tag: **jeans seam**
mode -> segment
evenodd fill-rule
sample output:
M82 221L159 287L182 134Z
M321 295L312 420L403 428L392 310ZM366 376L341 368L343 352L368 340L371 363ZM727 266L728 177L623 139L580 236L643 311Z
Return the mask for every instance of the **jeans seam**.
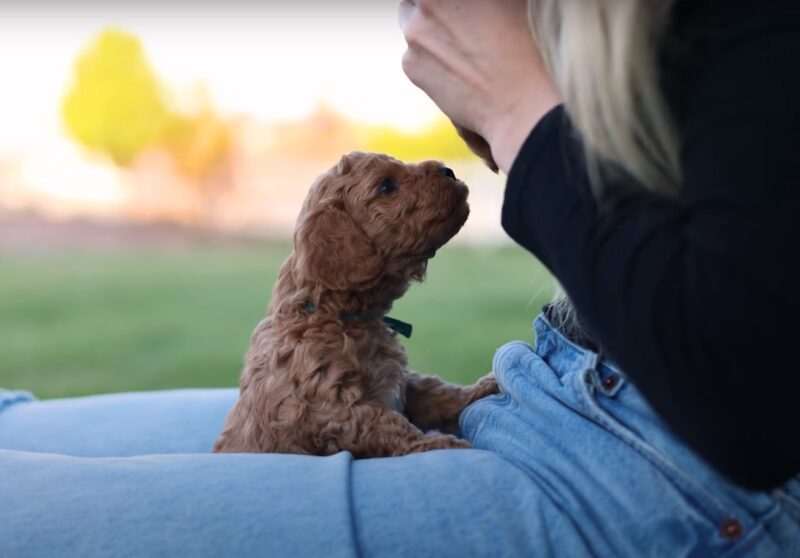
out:
M591 412L589 417L641 455L654 466L672 483L678 487L681 492L696 503L701 511L716 524L730 517L721 503L686 476L681 470L657 450L641 439L629 429L608 415L597 403L589 392L584 379L585 374L580 374L580 388L576 387L576 391L582 390L581 396Z
M741 555L741 553L756 544L764 531L763 524L767 522L780 513L780 505L775 505L766 513L761 516L754 523L752 528L746 533L744 537L737 541L732 543L731 547L726 549L720 556L720 558L730 558Z
M778 489L773 491L771 495L782 507L786 509L788 515L796 521L800 522L800 502L795 498L782 489Z
M355 502L353 484L354 480L353 463L354 461L351 455L348 465L347 493L348 499L348 511L350 515L350 528L354 551L356 558L362 558L364 555L360 538L358 531L358 527L356 519L355 508Z

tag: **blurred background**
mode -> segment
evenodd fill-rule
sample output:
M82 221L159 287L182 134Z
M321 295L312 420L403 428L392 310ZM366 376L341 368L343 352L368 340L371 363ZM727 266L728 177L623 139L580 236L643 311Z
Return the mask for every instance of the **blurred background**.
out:
M264 315L277 269L291 250L291 236L300 205L312 180L350 150L382 151L407 161L441 158L470 186L472 213L462 232L432 260L426 282L413 288L395 307L393 316L414 324L414 337L404 341L413 368L466 384L489 370L494 349L510 339L534 340L530 322L553 293L552 279L534 258L510 242L499 224L504 177L492 175L466 148L437 108L405 78L399 65L405 45L396 23L396 2L333 3L329 2L233 3L29 3L0 7L0 315L0 387L26 389L43 398L127 390L236 385L251 331Z

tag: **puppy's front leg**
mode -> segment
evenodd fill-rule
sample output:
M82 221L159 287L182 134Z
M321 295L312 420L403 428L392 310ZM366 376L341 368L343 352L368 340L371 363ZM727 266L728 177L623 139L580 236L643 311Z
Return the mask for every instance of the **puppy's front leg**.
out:
M445 432L457 432L459 415L466 406L476 400L498 392L498 387L494 375L490 373L471 386L459 386L450 384L435 376L425 376L410 371L406 388L406 405L405 412L410 421L423 430L435 429Z
M328 433L336 438L338 448L349 451L357 457L373 457L398 456L438 449L451 449L470 448L469 443L454 436L445 434L437 435L427 435L412 424L401 414L392 410L371 405L364 404L352 407L349 421L337 427L337 431Z

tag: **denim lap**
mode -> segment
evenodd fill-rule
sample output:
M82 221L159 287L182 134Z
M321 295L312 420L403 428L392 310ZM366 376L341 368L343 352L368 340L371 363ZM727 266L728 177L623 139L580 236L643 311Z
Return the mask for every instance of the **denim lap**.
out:
M598 362L598 355L571 344L541 317L536 320L537 350L520 341L508 344L496 353L494 367L502 392L472 404L461 416L462 433L476 449L427 452L399 458L355 460L345 452L327 458L270 454L208 454L236 395L236 390L186 390L121 394L37 402L26 392L0 392L0 477L14 482L0 482L0 555L48 556L57 548L60 556L314 556L742 556L800 556L800 481L795 480L771 494L746 492L727 483L671 435L638 392L613 363Z

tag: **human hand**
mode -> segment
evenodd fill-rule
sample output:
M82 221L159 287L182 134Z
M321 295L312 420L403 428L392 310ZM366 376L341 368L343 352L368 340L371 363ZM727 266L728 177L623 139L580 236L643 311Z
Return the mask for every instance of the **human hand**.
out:
M500 169L507 173L529 132L542 116L561 101L554 84L547 72L529 28L525 0L402 0L399 7L399 23L408 45L402 63L404 72L412 82L423 90L456 125L485 138Z

